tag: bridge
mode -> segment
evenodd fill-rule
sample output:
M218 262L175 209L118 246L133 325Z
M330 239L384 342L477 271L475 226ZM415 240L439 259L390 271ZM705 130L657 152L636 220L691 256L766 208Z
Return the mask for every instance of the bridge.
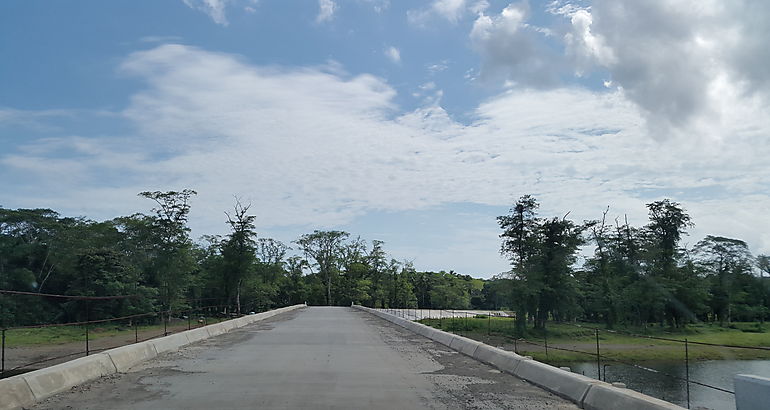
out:
M577 409L580 403L552 393L560 388L544 389L424 336L365 311L348 307L309 307L289 311L233 329L215 337L209 337L138 363L121 371L121 355L113 355L110 362L118 371L51 396L28 409L234 409L253 408L282 409L308 408L327 409L347 408L392 409L427 408L499 409ZM42 389L51 379L27 378L26 383L33 391ZM679 408L660 401L629 408ZM165 342L159 341L153 346L156 351L162 351Z

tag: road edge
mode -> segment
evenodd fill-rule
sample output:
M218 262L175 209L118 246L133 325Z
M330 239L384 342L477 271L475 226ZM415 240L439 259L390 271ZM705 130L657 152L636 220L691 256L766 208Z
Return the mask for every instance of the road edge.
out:
M400 326L484 363L491 365L500 370L525 380L573 402L583 409L594 410L613 410L617 409L632 410L683 410L683 407L628 389L615 387L608 383L564 370L472 339L450 333L399 317L385 311L354 305L353 308L367 312Z
M112 349L52 366L0 380L0 410L14 410L29 406L78 385L112 374L125 372L133 366L167 352L174 351L192 343L226 333L231 330L306 306L301 304L241 317L214 324Z

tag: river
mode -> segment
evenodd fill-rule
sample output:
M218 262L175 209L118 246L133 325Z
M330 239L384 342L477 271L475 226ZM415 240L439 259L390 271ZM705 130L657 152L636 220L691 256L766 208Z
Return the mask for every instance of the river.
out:
M628 388L674 403L687 408L687 391L685 382L657 373L626 365L609 363L602 370L608 382L621 382L626 384ZM770 360L715 360L689 363L690 380L733 391L733 377L737 374L751 374L770 378ZM690 383L690 408L703 408L717 410L735 410L734 395ZM685 379L686 373L685 365L680 362L647 362L639 365ZM573 371L593 378L597 377L597 362L566 363Z

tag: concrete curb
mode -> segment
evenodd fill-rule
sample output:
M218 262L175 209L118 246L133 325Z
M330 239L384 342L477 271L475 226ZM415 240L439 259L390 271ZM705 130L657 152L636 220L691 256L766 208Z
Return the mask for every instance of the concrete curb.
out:
M437 342L459 352L537 385L553 393L570 400L582 408L593 410L683 410L684 408L668 402L627 389L613 387L607 383L567 371L470 339L439 330L416 322L409 321L382 311L356 305L352 307L368 312Z
M683 408L674 404L639 393L630 389L618 388L603 383L593 385L587 393L581 407L590 410L618 409L629 410L678 410Z
M0 410L12 410L30 406L51 396L76 386L110 374L126 371L139 363L157 356L162 353L177 350L185 345L224 333L235 328L266 319L281 313L305 307L305 304L291 306L226 321L159 338L120 347L38 370L0 380Z

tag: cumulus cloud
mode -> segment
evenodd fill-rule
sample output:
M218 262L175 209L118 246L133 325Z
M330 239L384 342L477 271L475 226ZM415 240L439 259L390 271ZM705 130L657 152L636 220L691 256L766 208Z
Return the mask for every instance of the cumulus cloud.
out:
M557 55L549 49L542 40L544 34L527 23L530 12L528 2L510 4L496 15L479 14L470 33L471 44L483 58L482 77L486 79L500 77L527 87L543 87L556 85L558 81L558 70L561 65Z
M191 221L197 232L216 232L221 229L221 210L229 207L233 193L253 202L262 226L288 225L337 226L369 211L403 211L464 202L499 206L510 204L519 194L532 193L542 199L545 214L571 211L576 220L594 218L607 203L620 214L628 212L636 224L644 223L644 203L667 196L684 203L704 232L747 239L757 251L770 252L770 222L759 219L768 200L770 171L763 162L770 154L766 138L770 128L770 117L762 115L762 105L732 107L723 118L732 139L696 145L680 140L657 142L647 138L643 126L644 114L623 91L595 92L579 88L539 89L512 89L479 105L470 124L457 123L435 100L417 110L401 113L393 102L397 92L383 79L369 75L352 76L326 67L261 67L234 56L181 45L166 45L128 55L120 70L145 84L121 114L138 132L120 137L67 137L32 141L0 159L0 179L20 181L5 194L23 204L39 204L95 217L117 215L141 209L134 195L142 190L192 188L199 191ZM50 179L52 169L61 178Z
M391 47L387 47L384 51L385 56L392 62L396 64L400 64L401 60L401 57L399 49L393 46L389 46Z
M334 16L334 14L337 8L337 4L332 0L319 0L319 12L316 18L316 22L319 23L330 21Z
M622 2L609 0L581 1L557 1L546 4L545 12L564 18L566 25L554 24L548 27L535 27L530 23L532 12L528 2L511 3L499 13L480 12L469 34L472 45L482 58L481 79L500 81L507 86L550 88L565 86L565 78L571 74L596 79L605 85L619 90L640 109L649 135L659 139L698 136L707 140L731 137L727 123L734 107L752 105L755 99L766 107L770 104L770 71L765 69L770 63L770 48L764 43L770 34L770 24L763 16L770 14L770 5L760 2L737 1L732 3L692 0L655 0L643 2Z
M730 137L722 133L727 110L736 105L743 105L742 99L754 97L766 98L768 75L764 68L770 61L770 53L763 40L770 32L770 24L758 15L770 13L770 6L763 3L745 2L726 3L689 0L676 1L622 2L599 0L592 2L590 10L574 9L565 13L571 19L572 31L565 36L568 54L574 55L578 72L594 68L607 71L613 83L622 88L628 97L642 109L651 133L658 138L696 134L719 138Z

